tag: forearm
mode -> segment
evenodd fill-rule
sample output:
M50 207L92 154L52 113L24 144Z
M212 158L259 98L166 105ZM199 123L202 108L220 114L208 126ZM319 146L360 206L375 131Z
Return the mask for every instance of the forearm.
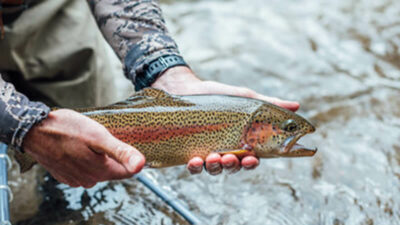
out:
M50 110L47 106L39 102L32 102L24 95L16 91L13 85L4 81L0 76L0 141L12 146L19 150L21 150L22 143L25 136L32 126L47 117Z
M160 9L156 0L139 0L135 1L117 0L92 0L93 11L101 29L104 35L124 64L128 78L135 82L136 75L142 73L143 67L158 57L165 55L179 55L178 47L174 41L169 35Z

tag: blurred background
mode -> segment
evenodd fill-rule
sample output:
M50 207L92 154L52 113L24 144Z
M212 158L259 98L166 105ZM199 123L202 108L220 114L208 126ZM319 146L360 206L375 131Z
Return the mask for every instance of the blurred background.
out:
M161 1L168 27L186 59L197 74L202 78L251 88L263 94L301 102L300 114L309 119L317 126L317 132L302 139L302 143L320 148L314 158L280 159L262 160L261 164L255 171L242 171L233 175L210 176L205 173L191 177L183 166L159 170L145 170L144 174L181 200L197 215L208 220L210 224L345 225L400 224L400 1L392 0L251 0L234 0L224 1L208 0L174 1ZM55 184L51 178L45 177L38 190L44 196L44 203L40 204L40 197L30 196L29 201L18 198L12 203L13 221L17 224L184 224L183 220L154 195L135 180L102 183L89 190L69 188L65 185ZM23 186L35 179L28 174L14 179L11 184L16 193L26 191Z

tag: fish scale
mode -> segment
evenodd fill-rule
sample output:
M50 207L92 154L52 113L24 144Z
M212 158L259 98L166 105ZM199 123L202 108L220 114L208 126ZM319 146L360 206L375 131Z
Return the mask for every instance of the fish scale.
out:
M207 111L198 105L194 105L192 110L185 107L185 111L177 111L172 107L165 109L161 112L155 112L152 110L148 112L139 111L120 113L116 110L93 115L87 114L91 118L102 124L117 138L135 147L144 154L148 166L153 167L164 167L184 164L192 158L198 156L204 159L210 153L214 150L225 149L240 149L242 136L250 118L251 114L240 112ZM128 120L124 119L125 115L131 118Z

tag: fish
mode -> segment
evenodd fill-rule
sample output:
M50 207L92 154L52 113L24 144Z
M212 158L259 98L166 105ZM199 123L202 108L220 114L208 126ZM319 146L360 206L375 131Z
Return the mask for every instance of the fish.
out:
M297 143L300 138L315 131L315 127L308 121L296 113L264 101L250 98L226 95L189 95L183 96L171 95L164 91L153 88L146 88L125 100L106 107L81 108L75 110L103 125L115 137L133 146L141 152L146 158L146 166L152 168L161 168L185 164L194 157L206 158L209 154L215 152L222 155L231 154L241 157L252 155L262 158L291 157L311 157L317 152L317 148L309 148ZM19 162L21 171L25 171L30 168L33 160L25 157L20 158Z

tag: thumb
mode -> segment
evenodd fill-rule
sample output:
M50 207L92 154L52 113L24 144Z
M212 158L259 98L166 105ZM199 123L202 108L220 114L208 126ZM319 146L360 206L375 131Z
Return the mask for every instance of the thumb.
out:
M260 94L257 94L256 98L261 100L266 101L279 106L287 109L294 112L298 110L300 106L300 105L298 102L282 100L278 98L265 96Z
M99 140L91 145L92 150L98 153L105 154L107 155L123 166L130 174L135 174L141 171L145 164L145 158L142 153L141 153L136 149L130 145L127 144L121 141L110 134L105 138Z

